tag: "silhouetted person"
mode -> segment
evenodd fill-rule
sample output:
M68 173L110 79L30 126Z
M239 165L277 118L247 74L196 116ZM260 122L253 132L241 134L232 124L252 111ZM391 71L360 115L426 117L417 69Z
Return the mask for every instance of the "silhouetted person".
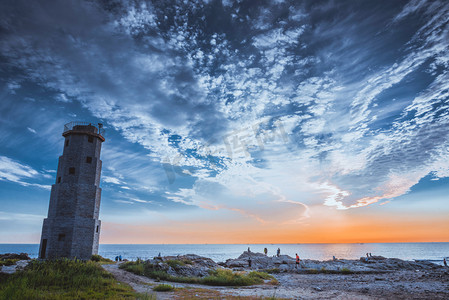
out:
M251 256L250 258L249 256L248 261L249 268L251 268L252 264Z
M281 256L280 255L280 248L278 248L277 251L277 257Z
M267 253L268 251L266 247L264 249L264 253L267 257Z
M448 267L447 260L446 262L446 258L444 258L443 261L444 266L447 267Z

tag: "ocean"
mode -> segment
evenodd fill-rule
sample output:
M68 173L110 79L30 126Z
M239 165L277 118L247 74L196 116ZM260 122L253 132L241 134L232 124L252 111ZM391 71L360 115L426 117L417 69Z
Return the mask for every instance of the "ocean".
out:
M262 253L265 246L268 250L268 255L275 255L277 249L281 248L281 254L286 254L294 257L295 253L298 253L302 259L327 260L332 259L333 256L343 259L358 259L368 253L389 257L399 258L405 260L426 260L441 264L444 257L449 258L449 243L362 243L340 244L100 244L99 250L99 254L104 257L112 259L119 255L126 259L133 260L137 258L146 259L156 257L160 252L162 256L174 255L195 254L210 258L217 262L222 262L229 258L236 258L250 247L251 251ZM0 244L0 254L5 253L27 253L30 257L35 258L38 256L39 244Z

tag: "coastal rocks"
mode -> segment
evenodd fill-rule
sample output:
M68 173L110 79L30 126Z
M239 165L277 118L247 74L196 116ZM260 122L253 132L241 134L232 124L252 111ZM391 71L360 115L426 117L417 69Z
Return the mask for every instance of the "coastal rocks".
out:
M221 267L210 258L203 257L193 254L188 254L186 255L178 256L174 256L156 257L152 260L148 260L147 263L151 265L153 269L163 271L172 276L199 277L203 277L209 275L209 271Z
M4 254L0 254L0 272L5 273L11 274L14 273L19 270L23 269L28 263L30 259L30 257L25 253L16 254L14 253L8 253Z
M229 259L224 262L222 266L236 270L244 270L249 268L249 260L251 260L251 269L260 269L264 270L275 269L279 272L320 273L378 273L402 270L428 270L441 268L442 267L427 261L406 261L394 258L386 258L382 256L377 256L363 257L358 260L349 260L341 259L321 261L305 259L301 260L299 268L296 268L295 259L287 255L276 256L274 257L265 256L264 254L245 251L236 259Z
M274 257L267 256L261 253L258 253L245 251L236 259L230 259L226 260L223 266L230 268L249 268L249 262L251 259L251 267L257 269L266 269L279 268L286 271L292 269L295 263L295 259L287 255L274 256Z
M17 261L15 264L7 266L8 265L2 266L0 266L0 273L12 274L20 270L22 270L28 265L29 261L30 260L19 260L21 261Z
M27 253L22 253L18 254L14 253L8 253L4 254L0 254L0 261L11 259L28 260L30 260L30 258Z

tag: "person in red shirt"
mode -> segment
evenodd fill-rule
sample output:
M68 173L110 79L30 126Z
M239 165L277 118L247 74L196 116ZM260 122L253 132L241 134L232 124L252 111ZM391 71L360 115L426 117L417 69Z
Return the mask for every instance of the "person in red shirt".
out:
M299 264L300 266L300 259L297 253L296 254L296 265L295 267L297 270L298 266Z

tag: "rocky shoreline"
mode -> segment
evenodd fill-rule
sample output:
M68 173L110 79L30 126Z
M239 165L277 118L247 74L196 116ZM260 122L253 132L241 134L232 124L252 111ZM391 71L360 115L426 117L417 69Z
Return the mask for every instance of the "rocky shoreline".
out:
M165 282L176 286L175 291L166 293L156 292L157 299L184 299L183 295L193 290L196 298L203 299L213 298L224 299L235 297L251 297L251 299L259 299L276 296L276 299L449 299L449 268L426 261L407 261L395 258L387 258L379 256L363 257L357 260L351 260L339 259L322 261L303 259L297 269L295 258L285 255L272 257L259 253L245 251L237 259L229 259L224 262L216 263L211 259L193 254L158 257L142 262L151 264L171 276L190 277L203 277L208 275L210 270L221 269L230 269L237 272L262 271L268 272L276 278L278 284L262 284L238 287L214 286L206 286L197 284ZM128 272L119 268L120 263L102 265L108 271L114 275L117 280L130 284L136 292L154 293L151 288L166 281L153 279ZM3 266L1 272L11 272L14 266ZM8 257L8 259L17 259L21 264L28 260L18 260L26 257ZM20 264L17 269L25 267ZM251 268L248 264L251 259Z
M167 282L181 289L196 289L200 288L204 291L210 291L222 295L216 299L227 299L231 297L256 297L250 299L261 299L275 296L279 299L449 299L449 268L425 261L407 261L395 258L387 258L379 256L363 257L357 260L349 260L339 259L324 261L311 260L307 259L301 261L300 267L296 269L296 260L288 255L270 257L263 254L245 251L237 259L229 259L221 263L216 263L211 259L192 254L176 256L157 257L146 262L159 266L161 271L165 271L172 276L207 276L209 271L218 268L230 269L237 272L264 271L274 276L278 282L277 286L264 284L242 287L233 287L205 286L191 284ZM134 288L139 291L149 291L148 286L155 285L164 282L133 274L120 269L115 266L104 266L120 280L132 283ZM183 299L180 291L169 293L157 293L157 299ZM208 299L212 294L199 294L198 298ZM140 280L145 284L139 285ZM251 267L248 265L251 258Z
M311 270L337 272L344 270L349 271L346 273L379 273L391 271L406 270L422 270L430 270L445 269L441 266L427 261L407 261L395 258L387 258L380 256L376 256L362 257L358 260L339 259L324 261L306 259L302 260L297 268L295 258L285 255L275 256L271 257L264 254L245 251L236 259L229 259L219 265L224 267L231 268L235 270L256 269L277 269L280 273L287 272L303 273ZM251 260L251 269L249 266L249 260Z

